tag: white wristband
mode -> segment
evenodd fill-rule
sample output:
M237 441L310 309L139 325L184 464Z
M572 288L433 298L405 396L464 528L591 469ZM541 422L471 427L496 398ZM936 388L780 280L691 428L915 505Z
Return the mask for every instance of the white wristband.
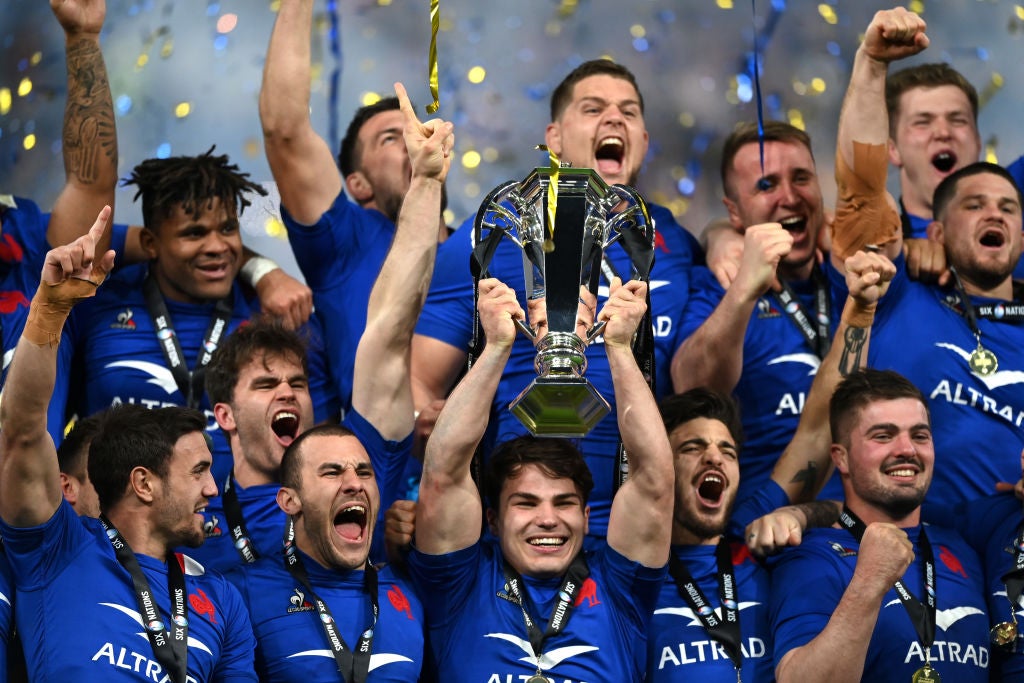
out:
M281 267L270 259L262 256L254 256L247 261L242 267L239 272L239 276L243 282L253 288L255 288L261 279L271 271L279 269Z

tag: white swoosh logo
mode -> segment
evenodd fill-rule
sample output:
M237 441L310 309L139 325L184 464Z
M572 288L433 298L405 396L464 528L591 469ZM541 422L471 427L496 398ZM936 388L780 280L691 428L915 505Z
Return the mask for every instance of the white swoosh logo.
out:
M139 626L144 628L141 616L138 612L114 603L101 603L98 604L110 607L127 615L133 619ZM213 658L213 654L209 647L191 636L187 637L187 646L190 648L197 648L207 653ZM148 642L148 635L144 632L139 632L138 635Z
M599 650L594 646L570 646L556 649L542 654L539 661L533 653L533 648L529 641L510 634L498 633L489 633L485 637L497 638L512 643L521 649L527 656L519 659L535 667L539 667L546 670L552 668L568 658L584 653Z
M173 394L178 391L178 387L170 370L164 366L144 361L120 361L108 364L106 368L116 368L120 367L134 369L151 376L147 383L155 385L161 388L169 395Z
M369 671L373 671L377 668L393 663L400 662L410 662L414 661L402 655L387 653L382 653L378 654L371 654L369 667ZM316 656L330 659L334 659L334 655L332 651L327 649L318 649L299 652L289 655L287 658L310 656Z
M982 376L972 371L971 374L978 379L990 390L994 390L1002 387L1020 383L1024 383L1024 372L1013 370L1000 370L988 376ZM938 342L935 346L952 351L964 360L969 362L971 354L965 350L953 344Z
M811 369L808 373L809 376L816 375L821 363L820 359L814 354L808 353L796 353L794 354L789 354L777 357L769 361L767 364L771 365L788 362L802 363L809 366Z
M667 607L656 610L653 614L664 614L678 616L689 619L687 626L703 627L700 618L688 607ZM738 612L751 607L762 604L758 602L740 602L738 605ZM722 609L720 605L713 610L720 621L722 618Z
M12 606L7 596L2 593L0 593L0 601L7 604L8 606Z
M3 369L6 370L14 356L15 349L12 348L4 353L3 358Z
M959 621L969 616L976 615L986 615L982 610L971 606L959 606L953 608L942 610L936 610L936 625L945 631ZM898 598L887 602L884 607L902 604Z
M667 286L672 284L672 281L656 280L651 280L648 284L649 291L653 291L662 287ZM598 296L606 298L610 297L610 290L608 285L599 285L598 290Z

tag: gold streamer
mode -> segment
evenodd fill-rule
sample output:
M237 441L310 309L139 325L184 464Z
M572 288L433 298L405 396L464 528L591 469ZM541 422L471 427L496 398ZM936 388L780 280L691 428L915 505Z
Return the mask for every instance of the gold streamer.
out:
M429 86L433 101L431 104L427 105L425 109L427 114L433 114L437 112L439 108L439 94L438 75L437 52L437 36L439 29L439 0L430 0L431 38L429 50Z
M535 149L548 152L550 163L550 169L548 189L548 205L547 210L548 214L549 236L545 241L543 247L544 251L549 253L554 250L553 236L555 228L555 219L557 207L559 171L561 165L558 156L544 144L535 146Z

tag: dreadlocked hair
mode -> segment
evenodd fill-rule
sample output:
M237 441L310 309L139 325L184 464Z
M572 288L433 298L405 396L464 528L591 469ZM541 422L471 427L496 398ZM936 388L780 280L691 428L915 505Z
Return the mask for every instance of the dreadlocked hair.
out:
M145 226L154 230L158 223L171 215L175 206L180 204L186 215L195 220L212 206L214 200L218 198L225 207L235 207L239 216L251 203L246 197L246 192L254 192L265 197L267 193L263 187L249 180L249 173L240 173L237 165L229 163L227 155L213 155L214 145L204 153L197 156L179 156L162 159L158 158L147 159L134 168L130 177L123 180L122 186L135 185L139 188L132 200L142 197L142 213Z

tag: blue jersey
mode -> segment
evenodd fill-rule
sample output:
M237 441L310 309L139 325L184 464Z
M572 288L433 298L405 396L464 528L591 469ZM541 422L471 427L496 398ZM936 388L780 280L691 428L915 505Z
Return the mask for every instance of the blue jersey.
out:
M168 681L145 633L130 573L121 566L99 520L78 517L67 501L62 501L52 518L39 527L15 528L0 522L0 527L17 588L16 617L26 654L30 677L34 681ZM188 609L188 680L192 683L257 681L252 665L255 642L246 609L236 589L218 574L209 574L189 558L183 557ZM154 558L136 555L157 604L169 624L171 599L168 592L166 564Z
M711 638L670 575L663 585L649 630L647 680L656 683L670 683L696 680L729 683L736 680L735 668L722 646ZM749 683L766 683L774 679L771 631L769 625L769 577L767 571L759 565L743 543L733 543L732 551L743 661L741 678ZM672 546L672 552L686 567L718 615L722 619L718 582L715 544L695 546Z
M168 366L146 305L142 287L148 271L147 263L123 268L100 287L95 298L81 304L73 311L70 329L76 353L80 354L79 367L83 374L83 394L77 407L79 414L88 415L121 403L139 404L149 408L186 404L186 400L180 391ZM191 304L164 299L188 369L194 368L217 302ZM323 372L322 351L315 343L310 346L310 388L317 421L325 419L336 408ZM217 425L205 391L199 409L205 412L214 446L214 474L216 481L223 482L231 470L231 453L228 441ZM228 331L232 331L258 311L258 303L245 296L237 284L233 288L233 309Z
M231 570L227 578L238 587L247 605L257 640L256 659L257 672L262 683L304 683L339 680L338 667L316 608L306 590L288 571L281 555ZM424 637L423 612L419 600L407 582L385 565L378 573L379 618L374 627L368 683L410 683L418 680L423 660ZM349 648L355 648L362 632L373 624L372 604L363 587L364 572L334 570L323 567L307 555L299 551L311 585L319 598L327 604L340 634Z
M349 201L342 192L314 225L308 226L296 222L282 204L281 213L296 260L314 297L315 315L321 322L325 336L333 382L344 408L350 405L355 356L359 340L365 328L369 296L386 257L395 233L395 224L379 211L363 208Z
M370 456L381 499L381 510L375 530L374 547L370 558L374 561L384 561L383 532L383 513L404 491L403 470L411 452L412 436L398 442L385 440L373 426L355 410L349 410L343 424L352 431ZM286 517L277 502L277 492L282 486L278 483L258 485L244 488L233 482L250 542L259 557L280 557ZM224 571L244 563L244 558L236 547L223 503L224 479L219 487L220 495L212 498L203 513L205 540L201 547L187 550L191 556L208 568Z
M985 573L986 594L991 625L1014 621L1011 611L1016 615L1016 621L1024 623L1024 597L1018 599L1017 604L1011 606L1002 576L1015 568L1015 543L1019 525L1024 523L1021 501L1010 492L991 496L963 504L957 515L957 529L981 557ZM1024 683L1024 628L1018 632L1015 651L1008 653L993 647L991 680L1005 683Z
M650 290L655 342L656 386L659 396L671 395L670 363L674 351L675 331L687 296L690 268L700 251L693 237L676 223L667 208L651 205L651 212L657 227L655 262L651 275ZM473 333L473 279L469 267L472 248L473 226L469 219L439 249L429 293L416 329L417 333L468 351ZM603 340L599 338L587 348L587 377L612 407L608 415L582 440L581 447L595 481L595 487L590 499L590 533L605 536L616 477L618 443L619 438L610 370L603 347ZM527 433L526 429L507 407L535 378L534 362L536 350L530 341L521 335L517 339L495 396L490 445ZM505 238L497 249L489 269L490 274L514 289L524 310L526 306L522 251ZM621 244L615 244L605 253L613 268L625 280L630 279L631 263ZM603 278L599 293L598 311L608 296L607 281Z
M912 281L907 275L903 257L896 260L897 272L886 295L878 303L869 351L870 367L896 370L915 384L928 399L935 450L934 476L925 501L926 520L949 524L947 517L957 503L990 495L997 481L1016 481L1020 475L1020 455L1024 442L1024 323L978 319L982 344L998 357L998 370L984 378L971 372L967 361L979 343L959 310L964 310L957 291ZM971 296L974 305L1000 302ZM829 268L833 282L846 284L840 275Z
M799 546L783 550L772 565L770 603L771 622L775 640L775 664L792 649L806 645L824 630L852 578L860 545L846 529L826 528L808 530ZM927 656L942 679L962 683L989 681L989 626L983 589L983 573L977 556L956 532L929 525L927 535L935 556L937 605L935 637ZM926 663L926 655L912 623L894 588L883 597L866 656L862 681L910 681L914 672ZM921 553L918 542L920 526L906 530L914 548L915 559L901 580L911 594L919 598L923 596Z
M732 392L739 404L744 436L738 501L751 496L769 480L775 464L794 435L808 394L821 360L795 323L782 309L770 291L759 298L747 326L743 340L743 365L739 380ZM708 268L695 268L691 280L691 291L679 332L679 345L705 322L722 300L725 292ZM811 318L816 314L815 289L812 281L789 283ZM835 328L845 300L832 287L830 335ZM842 498L842 488L837 476L833 476L820 495L824 498Z
M13 611L14 593L14 584L9 565L4 552L0 549L0 683L6 683L8 679L8 647L14 631L14 615Z
M496 541L481 541L466 549L435 557L413 550L408 559L411 576L423 602L429 630L428 640L438 667L438 680L459 683L486 683L490 681L522 681L537 671L537 659L530 644L521 608L508 597L501 552ZM591 575L580 588L569 623L561 633L546 639L539 662L545 676L563 683L596 683L600 681L641 681L645 669L647 628L666 572L665 568L650 569L628 560L605 544L601 549L586 554ZM562 579L541 580L524 577L531 618L544 629L555 605Z

